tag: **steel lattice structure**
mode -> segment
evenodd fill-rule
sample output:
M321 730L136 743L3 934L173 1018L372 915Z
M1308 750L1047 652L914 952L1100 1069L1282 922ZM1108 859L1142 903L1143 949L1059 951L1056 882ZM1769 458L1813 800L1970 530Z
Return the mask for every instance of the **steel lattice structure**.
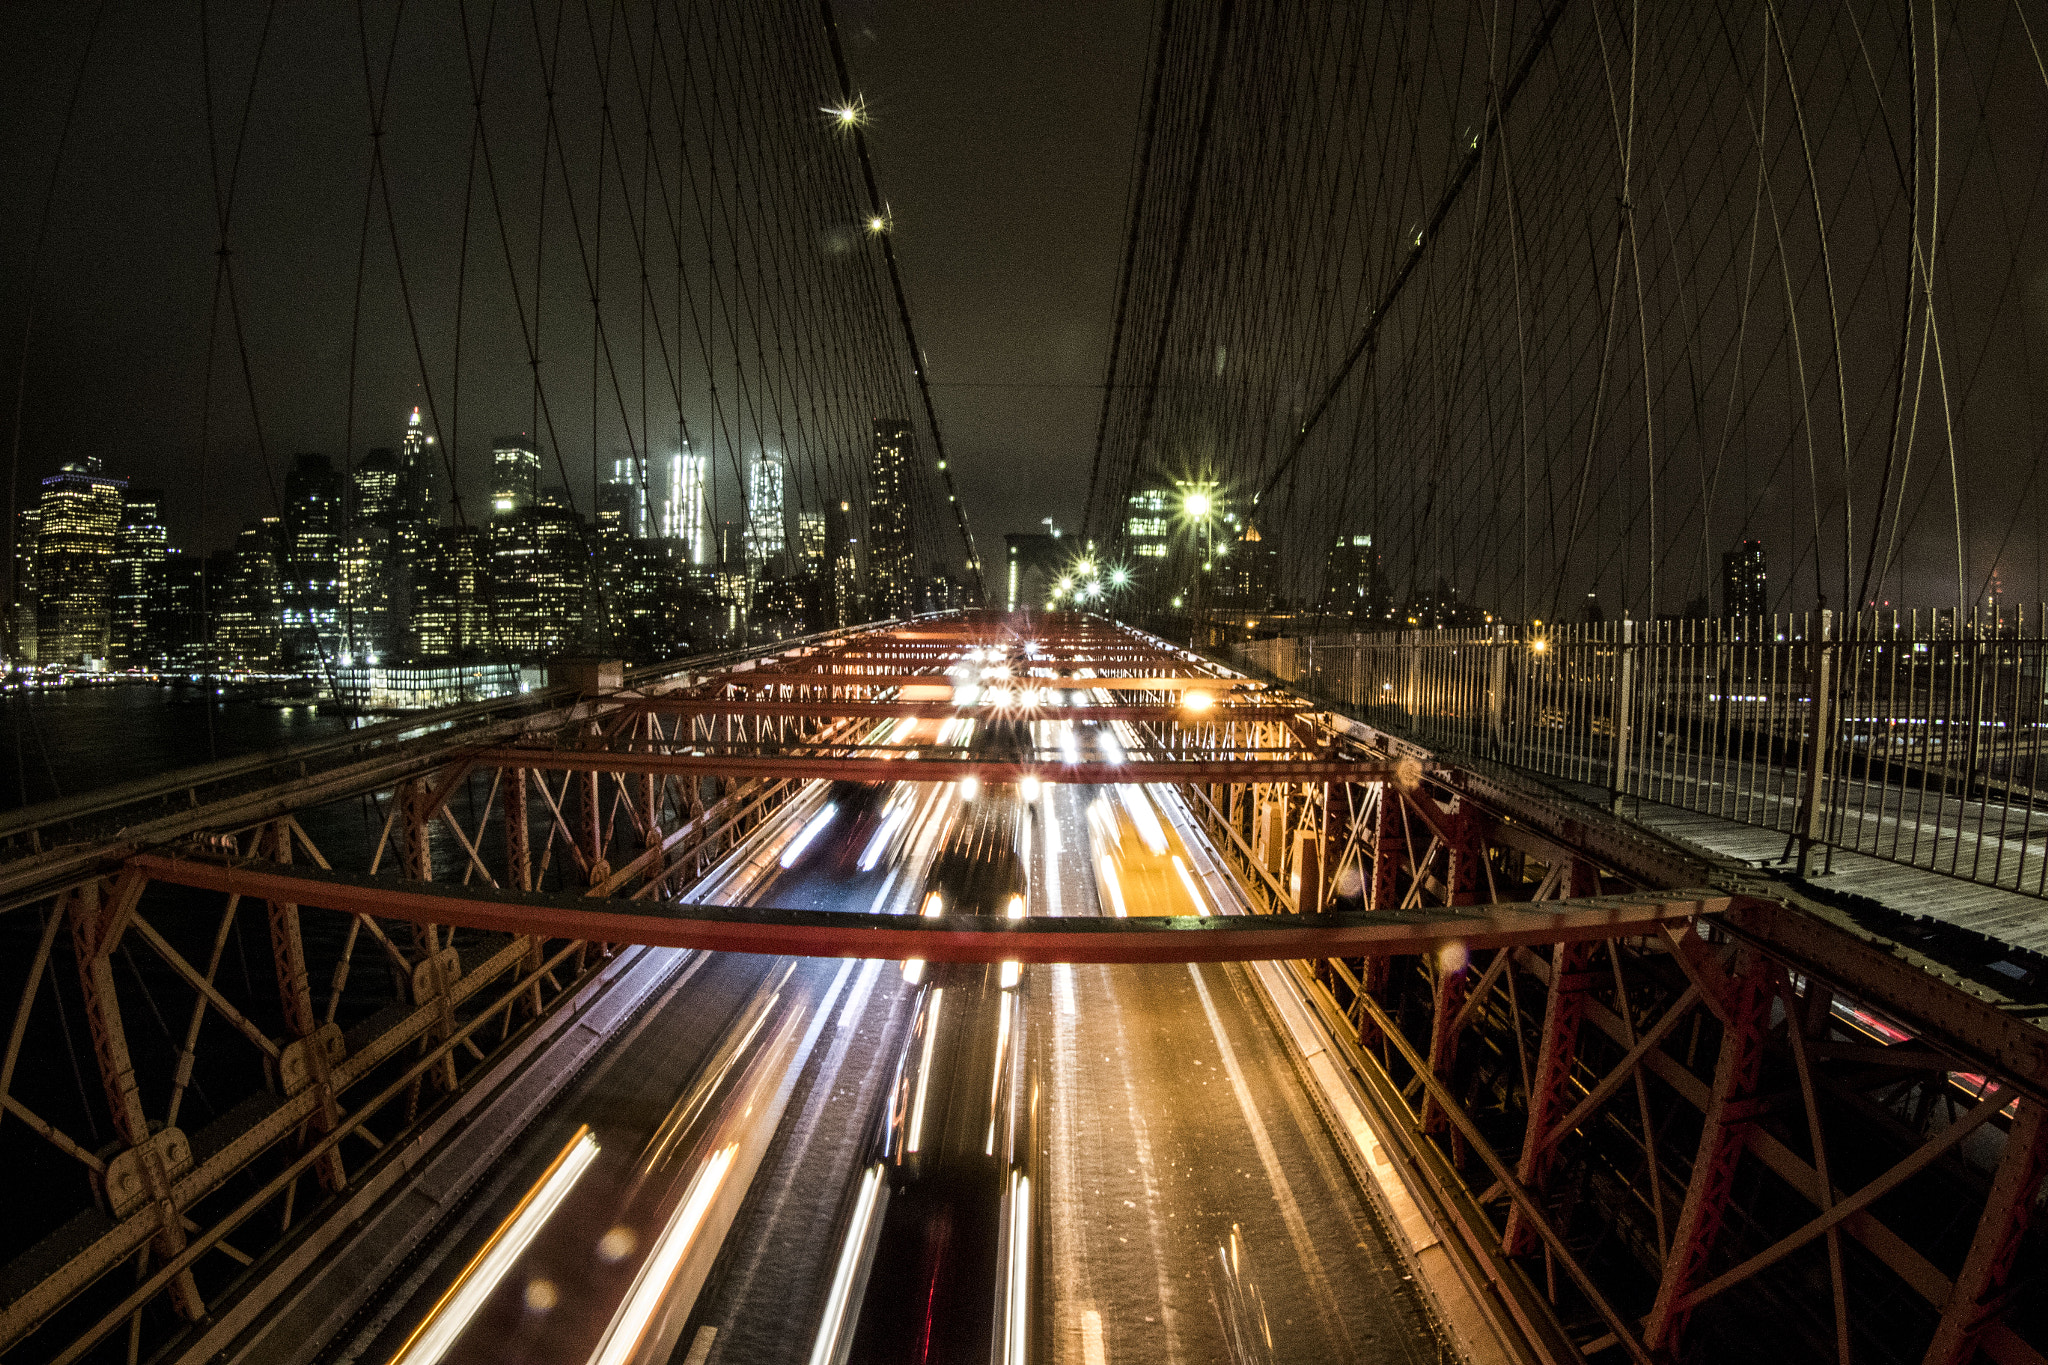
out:
M261 1302L252 1289L315 1253L516 1055L547 1045L658 943L825 955L1081 961L1287 960L1328 1024L1385 1145L1427 1204L1476 1298L1529 1359L1571 1360L1611 1346L1646 1362L1686 1341L1739 1344L1755 1322L1822 1355L1903 1357L2039 1359L2011 1297L2047 1152L2048 1040L2038 1027L1768 882L1720 867L1487 764L1440 756L1141 634L1086 619L953 616L809 640L781 652L586 679L533 699L469 708L444 727L392 726L296 759L191 773L96 806L24 813L4 875L13 915L37 928L9 1034L0 1141L23 1170L61 1168L78 1210L11 1261L0 1316L6 1347L66 1361L128 1344L190 1354ZM1093 696L1133 741L1123 776L1171 785L1244 889L1250 919L979 922L697 906L689 889L820 778L948 780L961 769L1062 781L1060 755L1032 743L1030 704L1080 714ZM977 700L988 723L1019 720L1011 753L938 759L887 744L887 727L934 711L919 689L966 684L963 655L1031 640L1038 697ZM322 819L367 797L383 815L348 867ZM88 1107L65 1108L65 1026L75 1011L88 1030L70 1051ZM237 974L228 963L250 943L271 948L269 971ZM194 1082L225 1088L240 1085L195 1124ZM773 759L815 764L813 777L743 775ZM389 989L358 998L379 965Z

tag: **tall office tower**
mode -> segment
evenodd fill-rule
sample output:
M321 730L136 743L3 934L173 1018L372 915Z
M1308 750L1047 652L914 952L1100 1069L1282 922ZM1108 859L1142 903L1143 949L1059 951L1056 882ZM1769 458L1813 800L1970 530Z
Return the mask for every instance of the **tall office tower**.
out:
M1745 540L1722 556L1723 582L1723 614L1730 617L1743 618L1769 615L1766 556L1762 541Z
M352 520L355 525L374 525L389 528L398 524L403 518L401 495L401 473L398 455L389 448L370 449L357 465L352 477L354 500Z
M1218 604L1253 612L1266 612L1274 609L1278 596L1280 568L1280 556L1276 540L1263 535L1256 527L1246 527L1242 534L1227 542L1218 544L1211 574L1218 591Z
M1163 486L1145 486L1129 494L1125 530L1125 547L1128 554L1138 561L1164 560L1168 557L1171 521L1175 506L1174 494Z
M614 458L610 483L600 484L598 492L598 510L601 521L608 502L617 514L613 520L625 533L636 539L647 537L652 519L649 514L650 505L659 505L660 492L651 479L643 477L644 460L635 456ZM606 488L622 490L608 495Z
M825 518L826 564L822 577L825 594L824 615L828 624L836 628L851 625L861 620L860 544L853 532L852 505L848 499L828 507Z
M8 663L30 665L37 663L39 657L36 604L36 561L41 515L39 505L19 509L15 531L13 601L6 604L8 633L5 648Z
M634 513L640 497L637 485L622 481L606 481L597 485L595 500L595 521L600 532L626 537L638 538L633 531L635 522Z
M167 668L190 669L213 659L204 612L204 560L169 548L152 587L148 603L148 634L158 662Z
M828 543L828 519L825 513L802 511L796 515L797 546L800 564L800 575L811 580L822 580L825 572Z
M124 495L122 512L110 568L112 605L112 658L118 665L131 667L148 665L156 654L156 643L150 637L150 601L167 554L167 533L161 518L161 494L155 490L128 489Z
M1379 617L1378 559L1371 534L1338 535L1328 554L1322 597L1322 611L1324 615L1364 624Z
M709 456L692 454L686 450L671 457L669 495L664 507L662 536L683 541L688 565L696 567L708 566L713 562L715 543L710 517Z
M280 663L282 648L281 634L279 548L282 532L280 518L269 517L247 524L238 537L221 580L210 585L210 606L214 621L214 640L222 661L253 669L269 669Z
M537 498L540 484L540 457L532 442L523 435L499 437L493 444L492 517L499 518L518 513L533 505Z
M420 410L415 406L408 421L400 456L400 510L405 519L439 525L443 482L439 465L439 452L434 449L435 439L422 428Z
M784 572L786 567L783 562L787 549L785 522L785 471L779 455L762 451L749 466L746 554L751 571L760 576Z
M126 480L102 475L87 465L70 463L42 481L36 574L37 594L38 655L41 664L78 664L108 657L111 640L110 574Z
M580 649L591 564L582 518L544 493L540 504L507 524L493 548L494 613L492 631L498 650L507 657L522 659L544 658Z
M285 652L295 661L308 667L335 660L344 648L340 617L340 557L344 518L341 477L326 456L312 453L297 455L285 481L280 552L281 625Z
M339 557L340 619L342 638L341 662L345 664L382 662L394 659L404 650L393 602L401 569L392 531L385 527L368 523L356 526L343 538Z
M878 418L874 423L874 447L871 465L871 501L868 513L869 605L875 616L887 618L910 615L913 604L913 558L911 532L912 461L914 434L910 423L894 418Z
M490 531L482 527L449 526L436 528L430 551L422 565L414 595L414 627L417 657L424 659L469 659L488 649L490 643L489 610Z

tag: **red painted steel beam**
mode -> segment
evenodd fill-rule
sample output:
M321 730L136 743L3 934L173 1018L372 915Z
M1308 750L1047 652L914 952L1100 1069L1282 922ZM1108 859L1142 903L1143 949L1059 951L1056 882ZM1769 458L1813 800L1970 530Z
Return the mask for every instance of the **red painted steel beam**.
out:
M860 672L856 671L796 669L771 671L762 669L716 676L708 685L751 689L766 686L814 687L833 686L885 687L951 685L957 680L945 672ZM1219 696L1264 690L1261 684L1222 677L1198 675L1174 676L1147 674L1143 675L1075 678L1009 678L1012 684L1034 682L1067 690L1100 688L1115 691L1166 691L1205 690ZM964 679L980 687L982 679Z
M245 897L282 900L348 913L551 937L762 954L966 962L1162 963L1271 960L1423 952L1455 940L1482 947L1635 936L1731 908L1733 898L1713 890L1638 893L1589 900L1299 916L996 919L988 916L895 916L850 912L673 904L516 892L455 884L366 877L260 862L229 864L144 853L127 865L154 880Z
M971 777L990 784L1018 783L1027 777L1068 784L1263 782L1329 781L1386 782L1411 787L1419 778L1419 766L1408 760L1361 762L1336 759L1320 760L1193 759L1182 761L1132 759L1120 764L1104 762L1061 763L1055 758L1034 762L971 758L833 756L737 756L514 748L477 750L470 757L485 765L565 771L713 775L837 780L863 782L908 781L946 782Z
M743 715L832 718L916 718L949 719L962 715L978 718L1077 719L1211 723L1239 721L1293 720L1313 713L1308 708L1260 704L1234 705L1224 702L1198 712L1178 706L1133 704L990 707L977 704L964 707L945 701L763 700L748 698L661 697L627 703L632 709L667 714L716 716ZM1036 685L1051 685L1065 680L1023 680Z

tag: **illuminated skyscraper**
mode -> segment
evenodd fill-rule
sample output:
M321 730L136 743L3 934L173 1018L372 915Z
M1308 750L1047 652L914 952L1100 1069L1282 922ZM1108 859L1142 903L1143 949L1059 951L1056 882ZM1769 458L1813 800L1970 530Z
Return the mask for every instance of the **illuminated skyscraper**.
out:
M41 507L33 505L19 509L15 531L14 554L14 599L8 606L6 649L9 653L9 662L17 664L35 664L38 660L36 563L40 532Z
M1360 622L1372 621L1382 614L1377 554L1371 534L1338 535L1328 554L1323 589L1322 610L1325 615Z
M395 607L401 570L392 532L381 525L359 524L343 539L339 560L340 611L343 641L342 663L388 661L400 656L404 647Z
M687 451L671 456L669 496L664 508L663 537L682 541L686 548L687 563L696 568L712 563L714 544L710 517L708 456L693 454Z
M414 596L415 656L432 659L467 659L490 646L489 612L490 584L486 581L491 559L490 534L485 528L452 526L437 528L430 553L420 573Z
M138 667L150 663L155 651L150 629L150 601L167 554L167 533L161 518L159 491L130 489L124 493L122 512L111 566L111 653L115 664Z
M1767 585L1767 566L1764 545L1758 540L1746 540L1723 555L1723 612L1725 616L1741 618L1764 616L1770 613Z
M783 561L787 548L785 521L785 471L779 455L763 451L749 467L746 555L751 570L757 575L777 574L787 571Z
M408 520L438 525L441 483L437 453L433 448L436 439L422 428L420 410L416 406L410 415L400 455L399 503L401 515Z
M913 558L911 536L912 448L915 435L909 423L893 418L878 418L874 424L874 447L870 471L871 501L868 513L868 543L870 608L877 617L908 616L913 604Z
M110 575L126 480L101 475L95 466L70 463L42 481L40 503L41 520L36 559L38 655L41 664L75 664L108 657L111 641Z
M401 521L401 476L398 456L388 448L377 448L369 451L357 465L352 476L354 505L353 522L358 526L373 525L389 529Z
M282 528L279 518L267 517L245 525L232 551L212 557L227 570L209 583L209 608L214 621L213 636L220 660L256 670L276 667L280 662L281 634L279 550Z
M281 560L281 600L284 647L302 664L311 665L318 659L333 660L344 647L340 621L340 552L343 529L341 481L327 457L317 454L300 454L285 479Z
M821 580L825 574L828 539L828 519L824 513L804 511L796 515L797 537L801 576L814 580Z
M505 525L493 548L491 570L495 581L492 632L498 652L522 659L548 658L579 648L590 591L591 556L582 518L568 509L565 499L544 495L538 504Z
M540 458L532 442L525 435L501 437L494 443L491 516L500 518L518 513L533 505L538 495L540 479Z
M624 456L613 459L610 479L598 486L595 511L600 524L610 526L633 538L646 538L650 533L650 524L657 519L650 514L650 508L661 506L662 491L651 478L643 477L644 460L636 456Z

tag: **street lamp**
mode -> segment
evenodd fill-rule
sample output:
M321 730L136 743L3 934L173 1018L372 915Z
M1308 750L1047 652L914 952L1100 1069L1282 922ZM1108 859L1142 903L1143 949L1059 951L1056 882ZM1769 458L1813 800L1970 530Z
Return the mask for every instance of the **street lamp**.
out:
M1199 619L1209 598L1205 577L1210 571L1215 557L1213 539L1213 518L1218 509L1213 484L1205 483L1186 487L1181 505L1184 516L1194 524L1199 537L1198 548L1201 557L1200 572L1196 577L1194 587L1196 598L1192 608L1193 615Z

